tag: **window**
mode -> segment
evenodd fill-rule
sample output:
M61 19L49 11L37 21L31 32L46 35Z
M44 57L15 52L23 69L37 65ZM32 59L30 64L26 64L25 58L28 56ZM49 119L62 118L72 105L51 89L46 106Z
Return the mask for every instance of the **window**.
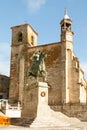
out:
M3 95L0 95L0 99L4 98L3 97Z
M31 43L33 46L34 42L34 36L31 36Z
M23 37L21 31L18 36L18 42L22 42Z

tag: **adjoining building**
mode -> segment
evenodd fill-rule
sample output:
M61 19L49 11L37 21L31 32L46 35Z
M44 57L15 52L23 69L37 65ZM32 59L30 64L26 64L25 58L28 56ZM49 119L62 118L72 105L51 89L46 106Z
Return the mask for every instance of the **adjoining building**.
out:
M9 97L8 98L9 94L9 77L8 77L4 75L0 74L0 99L8 99Z

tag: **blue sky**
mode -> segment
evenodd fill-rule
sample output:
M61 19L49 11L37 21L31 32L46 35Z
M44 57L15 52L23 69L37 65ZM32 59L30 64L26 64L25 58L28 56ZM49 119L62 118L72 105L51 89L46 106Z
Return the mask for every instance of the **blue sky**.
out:
M0 47L0 73L5 74L9 76L10 68L10 58L11 34L12 36L10 27L21 24L28 23L37 31L39 35L38 40L38 45L41 44L45 44L55 42L59 42L60 40L60 22L64 16L64 8L67 8L69 17L71 18L73 22L72 29L74 32L74 51L76 55L79 59L83 68L84 71L85 69L86 78L87 76L87 32L87 0L43 0L0 0Z

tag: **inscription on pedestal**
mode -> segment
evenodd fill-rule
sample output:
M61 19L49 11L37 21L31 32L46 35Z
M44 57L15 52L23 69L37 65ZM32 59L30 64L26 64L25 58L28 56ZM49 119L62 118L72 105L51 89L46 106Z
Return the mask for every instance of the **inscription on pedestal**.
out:
M44 97L46 96L46 94L43 90L43 92L41 92L41 96Z

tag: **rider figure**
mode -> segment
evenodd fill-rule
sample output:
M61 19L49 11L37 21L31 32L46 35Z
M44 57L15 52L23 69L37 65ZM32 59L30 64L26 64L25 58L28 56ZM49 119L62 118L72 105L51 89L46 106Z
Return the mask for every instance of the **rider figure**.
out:
M30 59L32 60L32 64L30 69L29 72L29 77L31 75L37 78L38 77L44 77L45 78L46 77L46 73L44 60L46 56L46 54L41 52L38 50L37 49Z

